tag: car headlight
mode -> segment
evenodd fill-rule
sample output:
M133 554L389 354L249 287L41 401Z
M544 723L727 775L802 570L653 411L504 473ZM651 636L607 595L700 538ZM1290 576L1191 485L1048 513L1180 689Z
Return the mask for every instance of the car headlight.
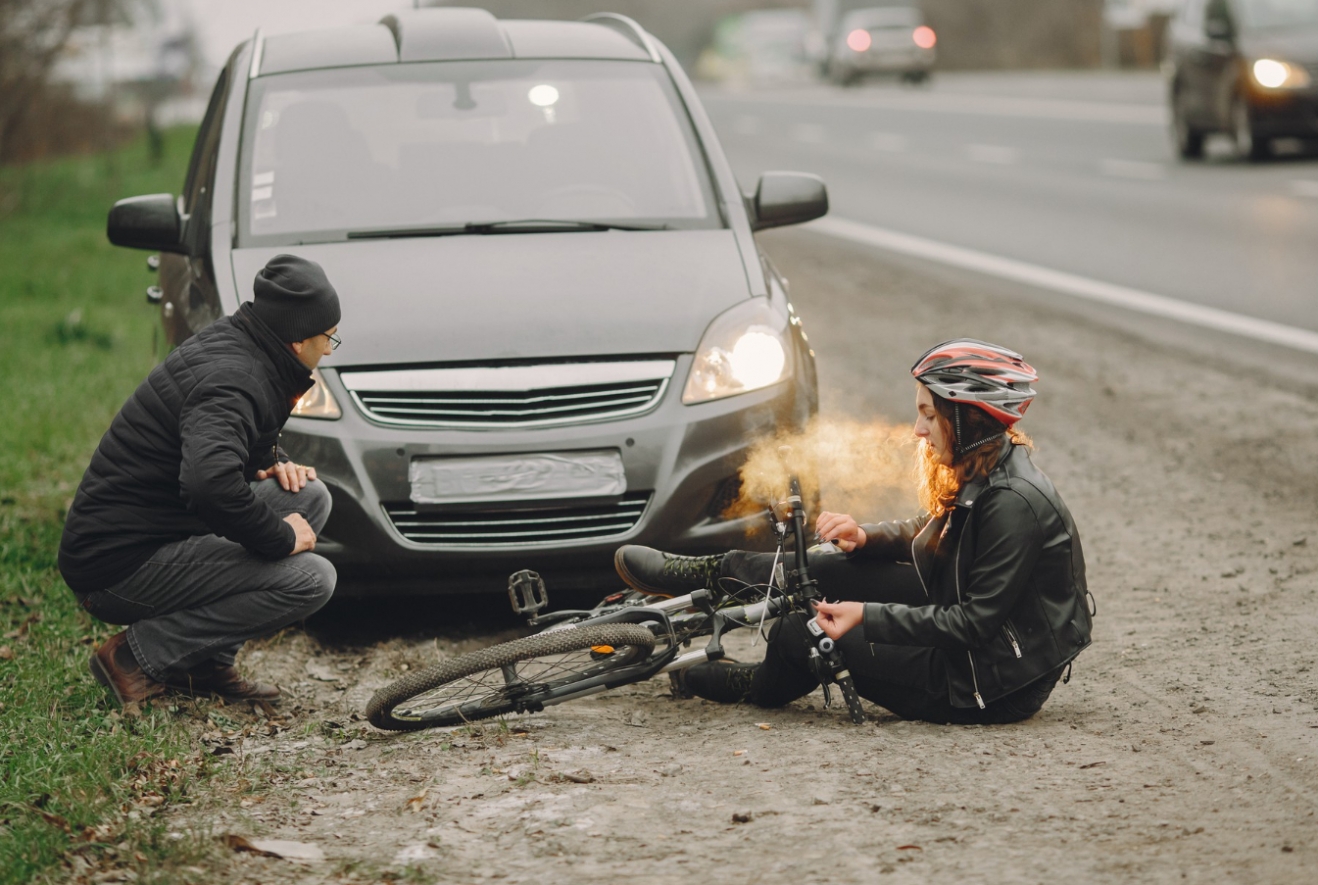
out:
M343 413L326 384L319 369L312 369L312 377L313 385L299 400L292 410L291 415L297 417L330 420L339 419Z
M764 388L789 377L792 371L787 318L773 311L765 298L756 298L726 311L714 320L703 335L688 377L682 398L684 404L704 402Z
M1263 58L1255 61L1251 67L1253 78L1258 85L1270 89L1296 89L1308 87L1312 80L1307 70L1301 66L1270 58Z

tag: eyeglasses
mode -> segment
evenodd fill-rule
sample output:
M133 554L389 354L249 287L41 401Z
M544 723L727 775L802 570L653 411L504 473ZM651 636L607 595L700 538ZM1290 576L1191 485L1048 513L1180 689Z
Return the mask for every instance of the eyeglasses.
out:
M325 333L331 345L331 351L337 350L341 343L341 339L336 335Z

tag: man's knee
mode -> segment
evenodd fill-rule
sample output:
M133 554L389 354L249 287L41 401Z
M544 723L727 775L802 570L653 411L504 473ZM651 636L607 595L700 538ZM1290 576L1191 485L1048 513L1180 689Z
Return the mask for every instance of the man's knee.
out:
M290 565L294 566L296 577L285 590L298 598L305 616L317 611L329 601L335 589L337 578L336 569L327 558L311 552L298 553L290 559Z
M253 484L257 495L283 517L296 512L303 516L317 533L321 531L329 516L332 505L332 496L328 487L322 480L310 480L305 487L295 492L286 491L281 487L276 479L267 479Z

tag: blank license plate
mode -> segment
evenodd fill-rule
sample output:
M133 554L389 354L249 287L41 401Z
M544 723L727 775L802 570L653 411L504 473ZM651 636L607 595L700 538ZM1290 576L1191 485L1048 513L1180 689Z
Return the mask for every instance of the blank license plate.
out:
M622 459L616 450L452 458L420 458L412 460L409 470L412 501L417 504L497 503L548 499L609 497L622 495L627 489Z

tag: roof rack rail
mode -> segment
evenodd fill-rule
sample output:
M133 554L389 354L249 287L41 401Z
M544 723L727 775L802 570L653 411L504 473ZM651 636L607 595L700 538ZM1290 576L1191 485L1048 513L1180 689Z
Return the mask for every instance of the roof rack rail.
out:
M622 33L646 51L652 62L662 63L662 58L659 53L652 37L640 24L630 17L615 13L602 12L586 16L580 21L595 23L610 27Z

